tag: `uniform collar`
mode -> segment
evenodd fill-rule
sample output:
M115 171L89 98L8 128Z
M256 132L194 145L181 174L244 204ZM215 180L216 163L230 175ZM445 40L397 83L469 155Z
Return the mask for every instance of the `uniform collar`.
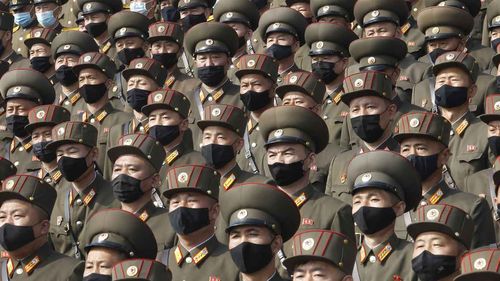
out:
M392 135L391 135L381 144L375 149L378 150L395 151L399 151L399 143L394 139ZM360 145L361 146L359 151L358 154L361 154L370 151L362 141Z
M114 111L114 108L110 102L108 102L100 109L93 114L86 112L88 111L83 112L83 119L82 117L83 122L87 122L93 118L100 123L102 123L108 115Z
M201 84L200 92L199 90L200 100L203 104L208 98L210 96L212 97L214 102L218 102L224 95L225 94L225 90L231 85L230 79L226 77L225 79L226 79L224 83L222 83L219 87L215 89L211 92L208 92Z
M175 83L176 82L178 77L182 75L182 74L178 68L179 67L175 67L171 75L168 76L164 83L164 88L172 88Z
M43 245L32 254L27 257L23 259L18 261L10 260L8 262L7 268L8 274L12 277L14 273L16 274L20 273L28 275L28 276L32 274L42 262L47 259L53 252L53 251L48 243L46 243Z
M61 93L58 99L59 103L59 105L62 105L65 101L69 101L71 105L73 105L78 102L79 99L80 101L81 96L77 88L75 90L66 95L67 94ZM58 84L59 86L56 85L55 87L63 87L59 84Z
M40 167L39 174L42 179L48 178L51 180L47 182L54 185L56 185L61 180L62 176L62 174L58 167L57 167L51 171L46 171L41 165Z
M18 147L22 146L25 151L29 153L31 150L32 149L31 136L29 136L20 141L19 141L17 137L13 137L11 143L10 147L10 151L11 153L17 149Z
M323 104L327 103L329 100L333 102L338 105L341 101L341 97L343 93L343 85L339 85L336 89L329 93L327 91L323 102Z
M197 266L201 266L204 261L210 256L210 254L216 250L220 243L216 239L215 235L212 236L192 249L188 250L183 247L180 243L174 248L174 254L175 260L178 266L182 267L183 263L189 263L187 264L193 263Z
M131 131L136 132L138 132L147 134L149 130L148 118L145 118L141 121L137 120L135 117L133 117L130 123L131 127Z
M183 137L182 141L175 147L167 152L166 155L163 165L171 166L175 161L183 155L188 153L190 150L187 145L187 140L183 139L185 138Z
M156 207L152 201L150 201L140 209L133 214L140 218L143 222L146 222L153 214L156 208Z
M394 233L384 242L379 244L375 248L371 249L366 245L364 241L362 243L360 247L359 254L360 261L363 265L369 260L374 258L381 264L383 264L399 244L400 242L395 233Z
M69 202L71 206L75 203L79 205L83 205L88 206L95 198L99 191L104 185L104 181L101 175L95 172L95 177L93 181L87 186L83 192L77 192L74 187L69 190Z
M315 188L310 184L309 183L306 187L299 191L293 194L291 197L294 201L298 208L300 208L312 197L315 192Z
M474 121L475 117L470 111L467 111L464 115L454 122L452 124L452 132L457 135L462 136L471 123Z
M448 192L449 188L443 179L441 181L429 190L424 194L421 200L421 202L425 202L426 204L430 204L435 205L433 204L438 204L444 195Z
M247 130L249 133L253 133L251 132L258 127L259 123L259 121L258 121L252 117L250 113L250 118L248 119L247 126Z
M13 50L12 51L5 59L2 60L8 62L9 64L10 65L16 61L22 58L22 56Z

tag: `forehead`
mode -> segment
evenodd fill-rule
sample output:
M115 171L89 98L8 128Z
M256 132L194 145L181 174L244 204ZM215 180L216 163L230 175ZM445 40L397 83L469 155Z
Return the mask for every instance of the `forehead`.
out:
M244 226L238 226L231 229L230 232L245 232L256 231L262 234L271 234L271 232L268 228L263 226L246 225Z
M455 241L453 238L446 234L440 232L432 231L427 231L429 232L424 232L420 234L416 237L416 241L430 241L438 239L442 241L448 242L451 243Z
M11 199L3 202L0 207L0 210L4 211L11 210L24 210L26 211L31 210L32 206L31 204L25 201L17 199Z
M375 104L380 105L378 104L382 104L386 101L382 98L377 96L363 96L361 97L355 98L351 100L350 105L351 106L363 104Z
M146 81L151 83L154 82L150 77L143 75L135 74L137 75L134 75L130 76L129 80L146 80Z
M367 187L356 191L354 195L355 196L362 196L360 197L369 196L374 196L372 195L378 196L389 199L392 194L379 188Z
M94 247L92 248L91 248L88 254L86 261L107 261L117 259L121 256L119 252L115 250L109 248L99 247Z
M390 22L378 22L369 25L364 28L367 29L371 29L388 28L394 28L397 26L394 23Z
M499 126L500 124L500 120L493 120L495 121L491 121L487 124L490 126Z
M121 156L116 159L115 164L133 165L144 166L147 164L147 161L143 158L137 155L130 154L126 154Z
M422 144L428 146L432 146L438 142L426 137L410 137L402 140L401 145L409 145Z
M82 69L79 74L81 76L86 76L90 75L97 76L104 76L104 74L100 71L96 69L92 68L84 68L86 69Z
M51 126L45 126L41 127L38 127L34 129L33 130L32 134L40 133L51 132L51 131L53 127Z
M263 75L254 73L250 74L247 74L242 76L240 80L242 82L260 81L264 81L266 79Z
M149 114L152 115L167 115L165 114L171 115L180 116L179 114L172 110L166 109L162 108L164 109L158 109L154 110Z
M467 78L468 76L468 74L462 69L458 67L447 67L439 72L436 76L437 78L451 76L459 77L463 79Z
M76 143L67 143L69 144L65 144L58 146L57 150L61 150L63 151L67 150L71 148L71 149L75 149L80 151L83 150L89 150L90 148L85 145Z
M203 201L207 201L211 199L209 196L204 194L200 192L186 192L182 191L184 192L178 192L173 194L170 198L170 200L180 199L188 197L195 198L198 200Z
M337 268L330 263L324 261L318 260L311 260L303 264L298 265L295 269L296 270L304 271L319 270L328 270L326 269L334 270L338 270Z
M276 152L288 150L292 150L296 152L300 152L300 151L304 152L305 150L305 146L301 144L291 143L275 143L277 144L272 144L267 147L267 150L271 152Z
M37 104L34 102L26 99L14 98L12 99L10 99L6 101L7 106L18 106L31 107L35 107Z
M275 38L289 39L291 40L295 38L295 37L290 34L282 32L273 32L269 34L268 34L266 38L266 39Z
M63 54L57 55L58 60L59 59L78 59L79 57L79 56L74 54L66 53L67 54Z
M219 134L228 135L235 134L233 131L227 128L220 126L207 126L203 131L203 133Z
M50 50L50 46L47 45L43 43L37 43L33 45L32 45L31 49L34 50L40 50L38 49L46 50Z

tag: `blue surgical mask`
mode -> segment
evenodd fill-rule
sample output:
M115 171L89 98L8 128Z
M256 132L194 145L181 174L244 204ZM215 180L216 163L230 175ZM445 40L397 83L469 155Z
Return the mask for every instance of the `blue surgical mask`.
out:
M148 10L145 2L132 1L130 4L130 11L139 13L146 16L148 14Z
M33 19L30 12L19 12L21 13L16 13L13 15L15 24L16 24L24 28L30 25L33 21Z
M53 11L44 11L46 12L36 13L36 15L37 19L41 26L45 28L47 28L51 27L56 23L56 19L54 16Z

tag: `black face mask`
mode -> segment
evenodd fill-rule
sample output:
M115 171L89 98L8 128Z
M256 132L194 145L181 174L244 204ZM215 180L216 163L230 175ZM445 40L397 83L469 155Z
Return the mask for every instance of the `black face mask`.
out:
M293 55L292 48L291 46L286 46L275 44L274 44L267 48L266 53L267 55L276 59L277 60L281 60L289 57Z
M7 130L13 133L16 137L23 138L27 137L29 133L25 130L25 126L29 124L29 120L27 116L13 115L6 117L6 122Z
M104 82L100 84L94 84L96 85L86 84L79 88L79 92L81 96L82 96L86 103L91 104L98 102L107 92L107 88Z
M126 203L131 203L136 201L141 198L144 193L141 189L141 181L133 177L129 176L125 174L121 174L112 180L111 185L112 183L114 197L121 202Z
M49 142L51 141L41 141L43 142L33 144L33 154L41 161L45 163L49 163L55 160L56 159L56 155L55 151L46 148L47 144L51 143Z
M30 59L30 61L32 69L36 70L43 73L50 69L52 66L52 64L50 62L50 56L45 56L41 57L34 57Z
M172 22L177 22L179 19L180 18L180 14L177 8L172 6L168 6L163 8L162 8L160 12L161 13L161 17L163 21Z
M178 60L177 53L163 53L161 54L153 54L153 59L161 63L164 67L168 69L177 64Z
M352 128L357 135L363 140L368 143L373 143L382 137L384 133L384 129L380 125L380 114L376 114L372 115L364 115L352 118L351 119Z
M145 53L143 48L127 48L123 49L117 53L118 57L118 58L123 64L128 66L133 59L140 58L144 57Z
M209 212L209 208L194 208L180 207L169 213L170 224L173 228L177 234L183 235L187 235L192 233L206 226L210 225Z
M245 274L251 274L256 272L262 269L270 263L273 259L273 255L271 247L271 244L264 245L247 242L243 242L234 248L230 249L230 253L233 261L241 272Z
M89 275L85 277L84 276L82 281L110 281L112 280L112 276L110 275L106 275L95 273L93 273Z
M316 74L325 84L329 84L336 79L339 75L334 72L335 63L319 61L319 62L312 63L312 72Z
M268 0L250 0L259 10L263 8L268 4Z
M192 27L200 23L206 22L207 18L206 17L203 13L199 15L195 15L191 14L181 19L181 25L184 32L186 32Z
M495 157L500 156L500 137L498 136L493 136L488 138L488 144L491 151L495 156Z
M491 43L492 48L496 53L497 49L497 48L500 43L500 38L498 38L494 39Z
M158 125L151 127L149 131L149 136L150 136L159 142L164 146L169 144L180 135L180 133L179 126L177 125L163 126L165 125Z
M89 168L86 161L86 156L79 158L74 158L63 156L57 162L59 170L60 170L63 176L67 181L72 182L76 180L82 176Z
M464 87L456 87L450 86L445 84L435 91L435 101L438 106L446 108L451 108L460 106L467 102L467 98L468 88Z
M258 92L250 90L251 91L247 91L245 94L239 95L241 100L245 106L249 111L256 111L263 108L271 103L272 99L269 94L269 90L262 92Z
M146 105L148 97L151 92L146 90L135 88L128 91L127 92L127 102L135 111L140 112L141 112L142 107Z
M428 251L424 251L418 256L412 259L412 268L413 270L421 281L435 281L441 279L450 275L456 271L456 267L457 259L455 256L437 255L432 254Z
M387 207L383 208L363 206L357 212L353 214L353 218L356 224L363 233L368 235L373 234L385 228L391 224L396 219L396 215L392 207Z
M280 163L275 163L268 166L273 178L279 186L286 186L291 184L297 181L304 176L304 172L303 167L304 161L299 161L288 164Z
M65 65L63 65L58 68L55 73L56 78L59 82L62 85L67 87L72 85L76 83L78 81L78 77L76 75L73 71L73 68Z
M210 87L214 87L218 85L226 78L226 74L225 67L223 66L206 66L204 67L199 67L197 70L197 75L200 80L206 85Z
M421 180L424 181L430 177L438 168L438 164L437 163L439 154L436 154L427 156L409 155L407 158L416 170L420 176Z
M0 227L0 244L5 250L10 251L14 251L26 245L36 239L35 238L33 228L36 224L32 226L19 226L7 223Z
M433 65L435 63L438 57L446 52L445 50L438 48L436 49L435 49L431 52L428 54Z
M213 166L216 170L222 167L228 163L235 158L235 154L232 145L226 145L210 144L201 147L201 152L203 156L206 160L208 165Z
M90 23L86 25L85 26L86 31L93 37L95 38L100 36L101 35L106 31L107 31L107 26L106 22L99 22L97 23Z

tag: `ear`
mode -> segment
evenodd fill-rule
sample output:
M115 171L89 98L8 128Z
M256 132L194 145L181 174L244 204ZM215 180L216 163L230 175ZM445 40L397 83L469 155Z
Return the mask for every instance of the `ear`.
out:
M142 47L145 52L148 52L149 51L151 46L150 45L146 40L145 42L144 40L143 45Z
M207 8L205 8L204 14L205 12L205 17L208 19L210 17L211 13L211 9Z
M181 132L187 131L189 129L188 124L188 119L186 118L187 119L183 119L179 125L179 128Z
M300 47L300 41L297 39L295 39L294 43L292 45L292 49L295 53Z
M351 275L347 275L343 277L342 281L353 281L353 277Z
M40 231L42 235L46 235L49 234L50 224L49 220L45 220L41 222L40 227Z
M311 152L307 157L305 163L307 170L317 171L316 155L315 153Z
M469 86L468 95L469 100L473 98L476 95L477 91L477 86L478 85L474 84L470 87Z
M395 212L397 217L403 215L405 212L406 207L406 203L404 201L400 201L394 205L393 208Z
M99 154L99 149L97 147L93 147L95 148L92 148L91 153L90 151L92 161L94 162L97 161Z
M401 38L403 34L403 33L400 27L397 27L396 30L394 37L397 38Z
M108 79L105 81L105 85L108 90L111 89L113 89L111 88L115 85L113 80L112 79Z
M153 188L159 188L161 185L161 178L159 174L157 173L156 173L151 177L152 179L152 184L151 184Z
M438 164L442 166L449 162L448 161L451 155L450 149L449 148L445 148L442 152L441 151L438 157Z
M215 203L209 210L209 215L210 221L214 221L215 222L219 216L220 211L220 207L219 203Z
M275 255L282 249L283 243L283 239L281 235L276 235L274 238L274 239L271 244L271 248L274 255Z
M239 154L239 153L242 149L244 145L244 141L243 138L242 138L238 136L238 138L236 140L234 144L234 148L236 153L234 154Z

